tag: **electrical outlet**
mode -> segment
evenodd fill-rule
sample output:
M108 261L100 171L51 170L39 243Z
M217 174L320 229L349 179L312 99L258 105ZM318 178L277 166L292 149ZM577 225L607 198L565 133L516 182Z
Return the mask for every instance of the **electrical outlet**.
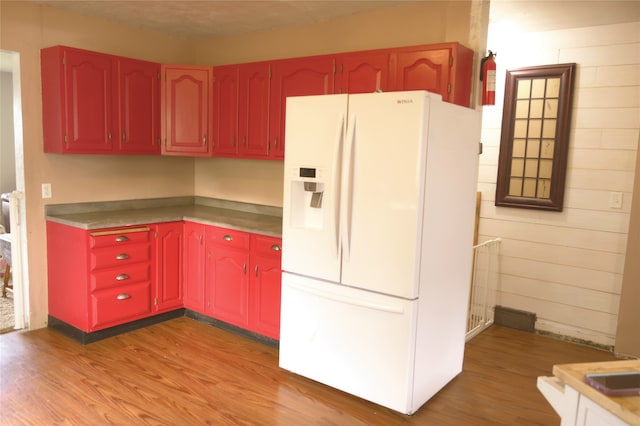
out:
M623 204L623 193L621 192L611 192L610 195L610 208L619 209L621 209Z
M51 184L49 183L45 183L43 184L42 185L42 198L44 199L48 199L52 197L52 193Z

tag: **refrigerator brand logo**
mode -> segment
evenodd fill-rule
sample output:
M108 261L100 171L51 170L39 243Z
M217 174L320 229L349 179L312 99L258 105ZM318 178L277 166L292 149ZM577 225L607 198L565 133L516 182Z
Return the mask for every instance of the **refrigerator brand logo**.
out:
M396 101L398 102L396 103L401 104L408 104L413 103L413 100L411 99L400 99Z

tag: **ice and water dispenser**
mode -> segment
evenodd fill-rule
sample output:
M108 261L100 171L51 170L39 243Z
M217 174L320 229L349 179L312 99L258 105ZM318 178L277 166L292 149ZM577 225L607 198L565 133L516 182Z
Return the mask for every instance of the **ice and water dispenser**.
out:
M318 168L297 167L292 171L291 182L291 226L299 228L305 228L322 229L323 225L323 197L325 189L324 175L323 170Z

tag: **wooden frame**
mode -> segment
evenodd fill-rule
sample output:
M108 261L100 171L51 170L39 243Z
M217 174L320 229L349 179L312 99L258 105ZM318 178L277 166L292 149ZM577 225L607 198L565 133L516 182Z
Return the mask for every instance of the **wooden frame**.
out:
M576 64L571 63L529 67L507 70L495 204L497 206L529 208L562 212L563 204L573 92Z

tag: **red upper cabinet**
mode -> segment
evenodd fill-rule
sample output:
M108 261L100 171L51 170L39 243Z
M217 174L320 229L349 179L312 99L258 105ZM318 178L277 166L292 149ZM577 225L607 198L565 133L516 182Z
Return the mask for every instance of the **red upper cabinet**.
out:
M211 152L210 135L210 116L212 108L212 67L207 67L176 65L162 65L161 69L162 85L161 91L162 155L191 156L210 156Z
M389 90L389 60L390 54L387 52L364 52L362 53L356 53L342 54L336 58L335 93L347 93L351 94L360 93L370 93L378 91L385 92Z
M117 136L118 150L123 153L140 154L160 154L160 64L123 58L119 58L117 62L118 96L118 111L119 131Z
M89 154L93 153L113 153L113 104L112 91L113 81L112 56L60 46L55 46L41 50L44 152Z
M300 59L276 61L271 64L272 74L270 98L269 138L270 144L270 158L280 159L284 158L284 141L286 109L286 98L292 96L319 95L334 93L334 58L327 56Z
M239 148L240 156L244 158L267 158L269 154L269 135L268 130L269 120L270 76L270 65L264 62L239 65L239 103L238 107L239 141Z
M457 43L446 43L440 44L397 49L391 55L391 68L394 74L392 78L394 82L392 90L424 90L441 94L443 100L464 106L470 106L471 82L471 77L473 65L473 51Z
M158 142L160 127L159 102L159 64L114 56L61 46L41 50L43 109L44 152L90 154L157 154L161 151Z
M214 67L214 75L213 156L217 157L258 158L267 158L269 154L268 135L269 95L269 63L249 63L247 64Z
M215 67L213 73L213 106L212 151L214 156L236 156L238 153L238 89L239 67L236 65Z

